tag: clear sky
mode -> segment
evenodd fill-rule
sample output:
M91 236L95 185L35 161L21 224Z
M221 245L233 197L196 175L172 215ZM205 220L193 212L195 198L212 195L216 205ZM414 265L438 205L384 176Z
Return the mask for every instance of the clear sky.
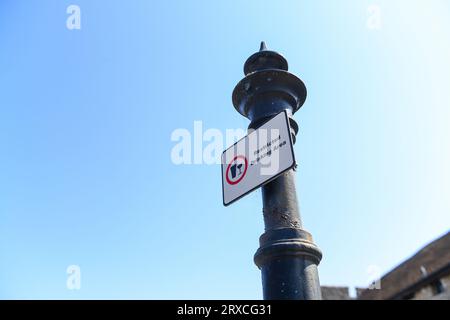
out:
M307 103L295 116L301 127L295 148L299 167L297 182L303 223L325 255L318 269L322 285L368 286L374 266L384 273L450 228L450 3L446 0L414 1L323 1L189 1L49 0L33 1L1 0L0 13L0 298L77 299L108 298L185 299L261 299L260 273L252 261L263 226L259 190L226 208L222 206L220 165L174 165L171 157L173 131L182 127L193 133L194 121L202 121L203 129L247 128L248 122L231 106L232 89L243 76L242 67L248 56L258 50L261 39L288 59L291 71L303 79L308 89ZM66 268L72 264L81 267L81 290L68 290ZM81 10L81 29L68 30L66 8L75 3Z

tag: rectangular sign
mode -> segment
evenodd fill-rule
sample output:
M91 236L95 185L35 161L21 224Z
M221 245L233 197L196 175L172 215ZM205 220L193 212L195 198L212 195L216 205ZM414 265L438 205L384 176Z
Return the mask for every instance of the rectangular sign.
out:
M295 166L295 160L292 140L287 111L283 111L271 119L223 152L221 161L222 165L222 178L223 204L226 206L232 203L282 174Z

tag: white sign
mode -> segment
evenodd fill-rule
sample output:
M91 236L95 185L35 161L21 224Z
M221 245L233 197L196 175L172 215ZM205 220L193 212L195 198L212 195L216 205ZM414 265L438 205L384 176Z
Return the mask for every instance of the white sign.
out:
M295 166L295 160L292 140L287 111L283 111L274 117L223 152L222 157L222 178L223 204L226 206L246 195L266 183L274 179L286 171Z

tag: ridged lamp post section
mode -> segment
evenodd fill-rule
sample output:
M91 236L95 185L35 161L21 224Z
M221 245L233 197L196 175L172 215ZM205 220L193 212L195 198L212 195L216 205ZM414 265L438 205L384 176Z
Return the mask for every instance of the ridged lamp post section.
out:
M321 299L321 293L317 267L322 257L321 251L314 243L310 233L303 229L299 211L295 183L295 169L291 169L262 187L263 209L265 232L260 238L260 246L254 257L255 264L260 268L262 275L263 295L264 299L273 300L289 299L294 300L304 300ZM255 129L284 110L288 111L293 143L298 130L298 126L291 116L304 104L307 93L304 83L296 76L288 72L288 64L286 59L277 52L268 50L262 41L260 51L249 57L244 66L245 78L238 83L233 92L232 98L235 109L250 120L249 129Z

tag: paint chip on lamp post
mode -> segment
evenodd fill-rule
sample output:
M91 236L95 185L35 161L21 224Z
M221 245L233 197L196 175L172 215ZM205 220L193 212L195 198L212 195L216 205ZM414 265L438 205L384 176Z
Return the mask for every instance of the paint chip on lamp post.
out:
M222 178L223 204L227 206L272 180L295 166L295 160L291 132L289 125L288 111L284 110L236 143L223 152L222 157Z

